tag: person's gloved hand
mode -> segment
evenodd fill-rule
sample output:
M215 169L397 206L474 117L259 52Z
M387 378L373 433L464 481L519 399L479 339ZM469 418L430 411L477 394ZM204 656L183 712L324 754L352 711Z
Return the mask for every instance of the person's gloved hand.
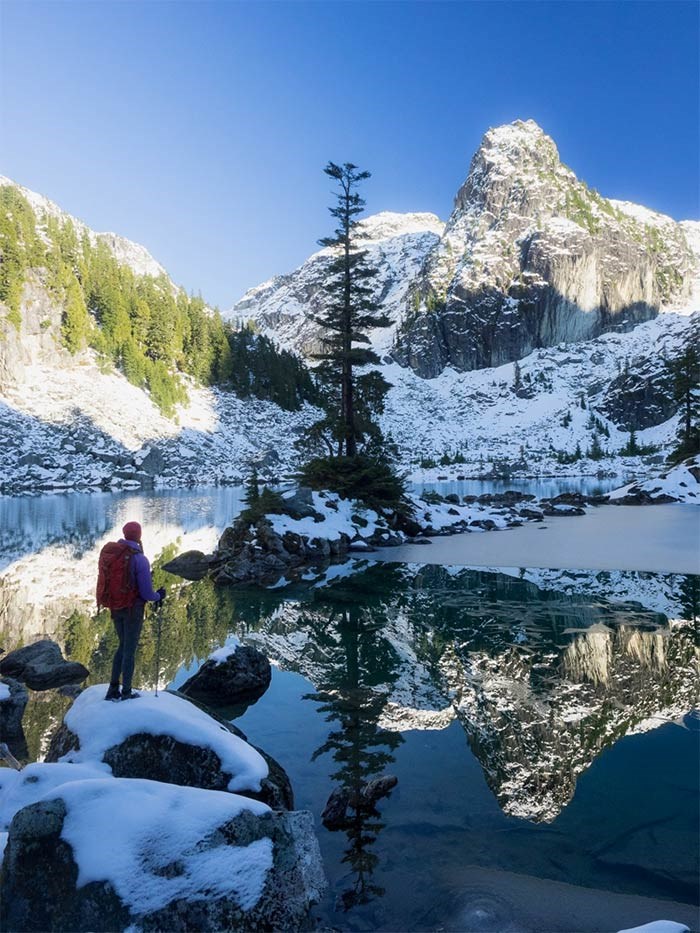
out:
M157 604L162 605L166 597L166 591L164 587L162 587L156 591L159 598Z

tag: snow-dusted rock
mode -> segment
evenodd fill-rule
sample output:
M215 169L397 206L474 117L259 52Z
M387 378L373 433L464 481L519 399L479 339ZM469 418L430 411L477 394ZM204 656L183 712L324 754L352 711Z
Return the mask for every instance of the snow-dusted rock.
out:
M144 690L137 699L117 704L104 701L107 685L95 685L82 692L64 718L64 722L52 739L47 761L106 763L115 776L143 778L266 797L264 783L269 774L268 765L260 753L219 721L182 697L166 692L156 695Z
M10 828L3 869L3 891L0 920L3 930L85 930L108 931L130 927L145 931L197 929L201 931L279 929L297 930L305 923L310 905L318 900L326 883L310 812L274 813L261 803L232 794L143 780L107 778L73 780L61 785L16 814Z
M271 679L271 664L263 653L250 646L242 646L237 648L226 647L215 652L194 675L179 688L179 692L218 706L249 702L259 698L268 689Z

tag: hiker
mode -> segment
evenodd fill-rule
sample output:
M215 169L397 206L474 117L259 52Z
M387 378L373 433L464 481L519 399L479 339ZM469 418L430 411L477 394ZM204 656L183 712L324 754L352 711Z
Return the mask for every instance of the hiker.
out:
M153 590L150 564L143 552L141 541L142 529L138 522L132 521L123 526L123 539L105 545L100 553L97 589L97 608L109 607L119 640L119 646L114 657L110 682L105 700L126 700L136 698L140 695L132 690L132 679L135 661L135 654L143 624L145 603L152 602L160 608L166 595L165 589Z

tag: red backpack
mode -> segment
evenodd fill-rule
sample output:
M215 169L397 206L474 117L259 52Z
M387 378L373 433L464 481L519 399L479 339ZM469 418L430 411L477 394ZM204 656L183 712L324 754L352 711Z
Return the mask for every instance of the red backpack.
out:
M99 555L96 597L98 608L105 607L112 610L124 609L133 606L138 595L138 590L132 575L131 560L134 552L128 544L122 543L110 542L103 547Z

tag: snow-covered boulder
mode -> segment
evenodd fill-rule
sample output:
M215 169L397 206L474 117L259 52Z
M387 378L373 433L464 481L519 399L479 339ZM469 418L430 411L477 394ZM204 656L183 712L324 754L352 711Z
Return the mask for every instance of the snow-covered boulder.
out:
M44 639L11 652L0 661L0 674L14 678L25 683L33 690L43 690L83 681L90 673L82 664L65 660L58 644L52 640Z
M609 494L609 501L614 504L655 504L673 502L681 502L700 505L700 455L688 459L659 476L640 483L632 483L615 490Z
M7 832L14 816L20 810L35 803L47 794L66 783L74 781L109 777L109 767L103 764L81 764L34 762L19 770L4 768L0 769L0 832Z
M259 698L268 689L271 679L271 665L266 656L254 647L232 644L219 649L213 653L199 670L180 687L180 692L187 696L193 696L215 705L223 705L249 702Z
M11 823L3 867L3 893L0 915L1 929L58 931L75 930L113 931L134 928L147 931L298 929L305 925L310 905L319 899L325 885L320 854L310 812L275 813L262 803L233 794L148 781L105 777L71 781L48 791L41 800L20 810Z
M280 787L280 777L271 775L271 770L263 755L230 727L185 698L166 691L157 696L144 690L138 699L120 703L104 701L107 685L97 685L87 689L76 699L51 741L47 762L106 763L115 777L140 778L214 790L235 792L283 809L289 796L286 787Z

